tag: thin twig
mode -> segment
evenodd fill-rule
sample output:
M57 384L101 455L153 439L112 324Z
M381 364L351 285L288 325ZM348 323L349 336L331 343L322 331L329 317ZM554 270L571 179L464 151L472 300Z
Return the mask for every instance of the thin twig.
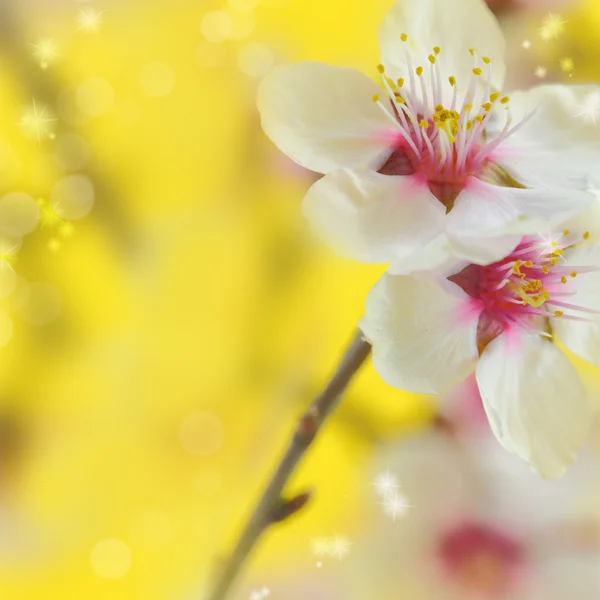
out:
M311 404L299 421L288 447L248 521L232 553L207 600L224 600L240 570L261 536L269 526L290 516L302 508L309 498L308 494L302 494L287 502L281 498L285 486L308 449L318 434L326 418L336 407L342 393L369 355L372 346L358 332L333 376L325 388Z

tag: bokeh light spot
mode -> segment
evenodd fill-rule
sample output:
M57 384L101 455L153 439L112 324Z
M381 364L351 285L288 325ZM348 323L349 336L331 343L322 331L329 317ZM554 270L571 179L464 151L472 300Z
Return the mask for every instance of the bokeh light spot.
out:
M221 447L223 442L224 432L223 426L219 418L212 413L205 411L199 411L188 414L182 421L179 428L179 441L182 447L190 454L196 456L207 456L216 453Z
M90 117L96 117L104 114L113 106L115 95L113 88L105 79L99 78L90 78L83 82L77 87L76 94L76 104L81 113Z
M61 218L68 219L79 219L85 217L91 209L94 203L95 194L93 185L88 177L81 175L70 175L59 180L53 187L51 197L51 203L54 210Z
M259 42L252 42L243 46L240 51L238 57L238 65L241 71L247 76L256 78L263 77L273 67L275 60L273 53L267 44Z
M13 325L12 321L8 315L4 310L0 309L0 348L5 346L11 340L13 333Z
M162 510L155 508L145 508L134 515L130 525L130 533L132 542L137 546L144 550L151 551L158 551L168 546L172 540L173 536L173 528L170 520L167 514Z
M27 194L19 192L14 192L6 195L0 200L0 233L7 236L17 237L21 237L33 231L38 223L39 215L39 207L35 200Z
M120 578L127 574L131 567L131 552L128 546L121 540L114 538L110 538L101 541L96 544L91 552L90 561L93 571L100 577L108 579L115 579Z
M175 75L173 69L167 64L159 62L155 62L146 65L142 70L140 78L141 87L148 96L155 97L164 97L171 93L175 85Z
M207 40L211 42L220 42L229 38L232 32L233 24L230 16L225 11L219 10L207 12L202 20L201 27L202 33Z

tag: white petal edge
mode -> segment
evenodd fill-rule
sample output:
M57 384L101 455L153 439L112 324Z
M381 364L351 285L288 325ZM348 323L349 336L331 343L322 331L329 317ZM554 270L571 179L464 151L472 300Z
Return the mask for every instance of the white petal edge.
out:
M442 393L466 378L474 369L478 354L476 340L477 325L481 308L456 285L445 280L439 282L403 276L395 276L385 274L367 296L365 315L359 325L366 337L373 344L373 364L380 375L388 384L403 390L420 393Z
M373 171L355 171L340 168L315 183L308 192L303 203L303 211L319 236L344 256L367 262L389 262L433 238L443 228L445 213L443 205L437 201L425 183L419 177L383 175Z
M361 167L383 162L389 153L390 143L386 133L393 129L394 125L373 100L373 95L381 93L381 89L370 78L355 70L314 62L301 62L296 64L276 67L262 80L257 93L257 103L263 128L268 137L285 153L303 167L321 173L326 173L339 167Z
M476 378L492 430L502 445L509 451L516 454L531 465L539 474L548 479L560 477L575 459L577 453L584 441L592 421L593 413L580 378L567 356L551 342L539 336L512 331L507 331L491 342L484 350L476 370Z
M446 83L449 76L456 76L458 89L465 92L471 79L474 62L468 49L475 48L478 56L491 58L492 84L498 89L502 90L506 70L504 61L505 45L504 36L496 18L482 0L398 0L383 20L379 30L379 42L382 61L396 76L408 79L408 65L406 59L406 45L411 50L413 68L422 65L429 70L428 56L436 45L442 50L436 58L442 73L442 84ZM408 42L402 42L400 38L401 33L408 34ZM451 96L451 87L442 86Z
M522 234L533 234L558 224L590 206L596 199L591 192L583 190L540 188L517 188L492 185L473 177L469 177L465 187L458 196L453 207L448 216L448 234L458 237L476 237L493 235Z
M510 94L510 106L513 123L517 124L530 115L526 123L500 145L492 157L522 183L529 186L543 184L547 186L562 185L576 185L583 187L593 184L600 185L600 122L594 123L583 114L586 98L593 94L600 94L600 86L591 84L565 85L553 84L539 86L523 91L517 91Z

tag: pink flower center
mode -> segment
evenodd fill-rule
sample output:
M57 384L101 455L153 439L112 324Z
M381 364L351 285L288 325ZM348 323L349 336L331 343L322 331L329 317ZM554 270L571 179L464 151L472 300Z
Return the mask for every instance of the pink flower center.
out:
M597 267L577 267L566 264L563 253L576 242L567 230L549 240L539 236L525 237L512 253L500 261L486 266L470 265L448 279L456 284L479 303L481 310L478 327L478 343L481 349L508 327L517 326L530 332L549 336L548 332L536 328L536 323L541 323L541 328L545 327L545 318L554 317L575 320L586 320L571 313L575 311L589 313L597 312L568 302L568 298L576 294L574 281L578 274L596 271ZM590 237L587 231L583 236L584 241Z
M469 50L474 60L471 79L460 101L456 78L451 75L444 85L437 57L442 50L436 46L428 57L429 71L420 66L413 69L411 54L407 48L408 82L401 78L394 81L386 75L383 65L377 66L389 98L387 103L382 102L377 94L373 98L395 126L389 136L393 151L378 171L383 174L394 175L425 174L432 192L450 211L468 176L480 176L487 171L491 153L510 135L526 121L524 120L511 129L511 118L508 109L509 98L492 89L492 75L491 60L485 57L479 58L474 49ZM486 128L492 116L494 106L502 106L508 111L505 127L493 137ZM449 83L452 90L451 98L442 88ZM406 42L409 37L403 33L401 39Z
M446 575L472 591L488 594L503 594L511 587L524 557L524 550L521 543L508 535L485 524L474 522L465 522L443 534L437 550L441 565Z

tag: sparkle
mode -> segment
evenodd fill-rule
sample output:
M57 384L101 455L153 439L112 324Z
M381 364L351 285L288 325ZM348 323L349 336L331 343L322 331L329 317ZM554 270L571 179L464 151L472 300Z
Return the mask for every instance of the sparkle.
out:
M33 56L39 60L40 68L45 69L59 57L56 44L52 38L42 38L35 44L31 44L34 49Z
M330 542L330 549L331 555L337 558L341 561L345 557L349 554L352 543L345 537L336 535Z
M73 235L74 227L72 223L68 222L62 222L58 228L58 232L60 236L64 238L68 238L72 236Z
M18 250L18 245L16 244L10 247L3 247L8 245L4 242L0 244L0 270L6 267L12 271L14 271L12 264L17 260L16 254Z
M549 12L546 18L545 18L539 31L540 36L543 40L547 41L551 39L556 39L564 30L564 26L566 23L559 15L555 15Z
M590 121L596 124L596 119L600 114L600 88L599 90L586 94L586 95L579 106L580 112L573 116L575 116Z
M81 9L77 21L79 26L78 29L89 33L98 31L103 22L103 13L91 8L89 9Z
M408 498L395 490L391 495L387 496L382 504L384 509L384 513L392 518L393 522L395 522L396 518L404 516L407 512L407 509L411 507L408 503Z
M373 482L373 484L378 494L386 499L387 499L389 495L394 493L399 487L397 482L397 478L394 474L390 473L388 469L385 473L383 472L378 475Z
M538 66L535 70L534 72L535 76L541 79L541 78L545 78L547 74L547 70L546 68L542 66Z
M566 57L560 60L560 66L562 71L566 73L571 73L574 69L574 64L573 59L569 57Z
M34 98L32 104L25 108L21 118L20 125L25 134L31 137L36 138L39 142L43 139L53 137L54 124L56 119L51 117L47 106L43 105L38 105Z
M526 49L530 49L531 45L531 42L528 40L524 40L522 43L522 48L528 50Z
M263 600L269 596L270 594L270 589L266 587L262 587L261 589L252 591L249 597L249 600Z
M54 253L58 252L61 246L61 242L58 238L54 237L52 237L48 242L47 246L48 250Z

